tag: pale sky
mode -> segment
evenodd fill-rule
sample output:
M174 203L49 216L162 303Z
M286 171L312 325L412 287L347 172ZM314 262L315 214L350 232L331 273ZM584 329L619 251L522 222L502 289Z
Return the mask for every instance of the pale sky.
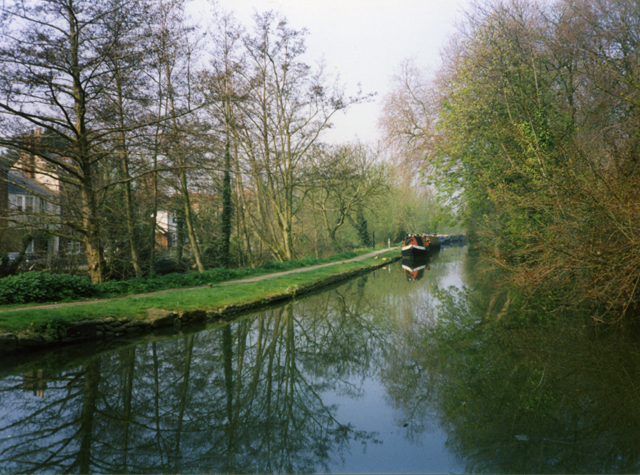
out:
M341 80L348 92L355 93L359 82L364 93L378 92L374 102L355 106L334 120L334 128L323 135L323 141L338 143L358 140L374 143L380 138L377 123L381 108L381 100L389 89L391 77L404 59L412 58L424 69L436 70L440 61L440 51L449 37L456 32L455 25L470 0L216 0L223 11L232 11L238 20L247 27L252 26L251 17L254 11L261 12L271 10L281 13L289 20L289 26L295 29L308 28L306 61L311 63L324 58L329 71L339 72Z

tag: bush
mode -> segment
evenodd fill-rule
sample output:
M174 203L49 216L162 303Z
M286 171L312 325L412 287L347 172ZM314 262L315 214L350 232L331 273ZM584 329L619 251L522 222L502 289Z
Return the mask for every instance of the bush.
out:
M50 274L46 272L30 272L0 279L0 304L4 305L37 302L44 302L80 299L97 295L97 287L84 277L65 274Z
M159 275L166 275L172 273L186 272L188 268L186 261L167 257L161 257L156 260L154 268L155 272Z

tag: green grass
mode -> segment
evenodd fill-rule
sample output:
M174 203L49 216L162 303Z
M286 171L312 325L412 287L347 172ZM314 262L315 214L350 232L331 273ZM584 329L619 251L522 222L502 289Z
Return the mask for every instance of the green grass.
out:
M369 258L360 261L343 263L304 272L283 276L279 276L251 283L240 283L201 288L176 290L147 296L133 296L96 303L85 303L48 309L26 308L18 310L0 313L0 332L16 332L32 329L39 331L45 331L48 325L54 325L61 321L70 322L109 316L143 317L147 308L160 308L170 311L197 309L216 309L231 304L239 304L258 300L285 292L289 288L312 283L338 273L370 266L381 261L382 257L390 258L399 255L396 249L380 255L379 259Z
M191 272L186 274L170 274L163 276L137 279L136 278L121 282L115 281L99 284L99 297L110 297L122 295L129 295L162 290L197 286L207 284L236 280L278 272L338 261L353 258L371 252L371 249L361 249L356 251L348 251L322 259L316 259L310 255L300 259L283 262L270 262L258 268L226 269L220 268L209 269L202 273Z
M280 263L270 262L259 268L226 269L220 268L210 269L202 273L192 272L184 274L174 273L166 275L143 278L133 278L126 281L111 281L100 284L93 284L84 278L62 274L50 274L46 272L31 272L5 278L0 280L0 309L24 308L41 304L92 300L98 298L107 298L125 295L132 295L169 289L193 287L213 283L237 280L245 278L344 260L368 253L371 249L360 249L355 251L349 251L322 259L316 259L312 256Z

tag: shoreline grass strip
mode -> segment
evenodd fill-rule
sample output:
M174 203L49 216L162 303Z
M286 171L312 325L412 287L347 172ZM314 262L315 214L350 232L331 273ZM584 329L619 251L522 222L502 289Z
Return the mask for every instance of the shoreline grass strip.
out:
M348 261L308 271L273 277L253 282L239 283L232 285L219 285L185 289L180 289L148 295L119 298L98 303L85 302L53 308L27 308L0 313L0 331L17 332L31 329L42 330L48 324L55 321L73 322L83 320L100 318L105 316L143 318L148 308L160 308L169 311L191 310L196 309L211 310L234 304L248 303L282 293L295 286L310 284L333 275L381 263L382 258L397 255L397 251L392 250L379 254L379 260L372 257L354 261Z

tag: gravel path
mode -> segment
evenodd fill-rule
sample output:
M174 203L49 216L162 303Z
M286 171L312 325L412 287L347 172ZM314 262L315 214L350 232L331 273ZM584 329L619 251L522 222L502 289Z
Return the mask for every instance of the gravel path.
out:
M329 266L362 260L371 257L375 256L390 250L396 249L396 247L392 247L383 249L359 256L351 259L324 264L301 268L238 280L233 280L193 287L185 287L172 289L168 289L146 293L129 295L102 299L64 303L50 304L18 308L14 309L0 310L0 313L7 312L25 310L33 310L48 309L69 306L94 304L121 299L142 297L177 291L236 284L239 283L248 283L281 276L309 271Z

